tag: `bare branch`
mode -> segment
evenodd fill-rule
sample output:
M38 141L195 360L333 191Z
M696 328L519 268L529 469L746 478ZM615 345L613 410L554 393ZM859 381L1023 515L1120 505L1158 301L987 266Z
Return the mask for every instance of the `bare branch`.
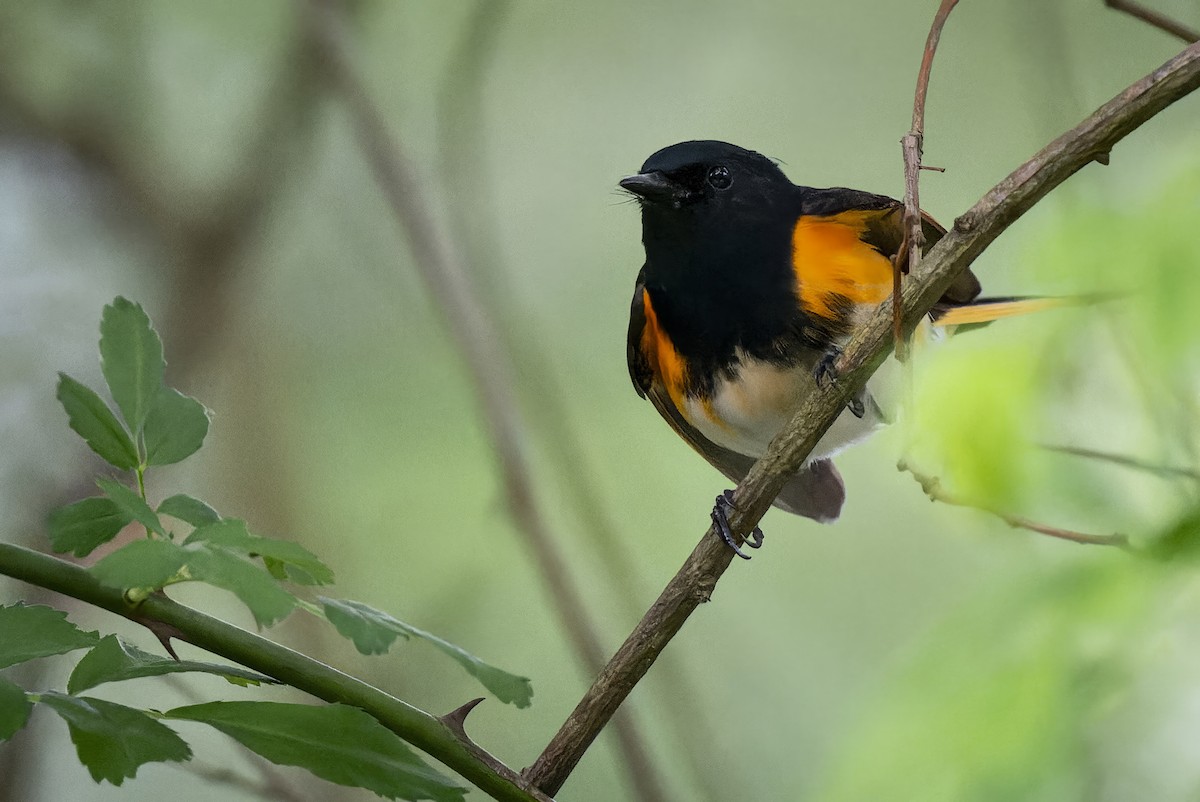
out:
M1080 447L1056 445L1044 445L1046 449L1055 452L1114 464L1159 475L1164 477L1186 479L1200 483L1200 471L1184 467L1157 464L1124 455L1106 452Z
M308 5L315 39L332 87L347 108L369 166L411 248L414 264L444 313L451 335L466 361L498 460L509 509L537 566L576 653L589 673L604 665L606 652L538 502L526 445L527 439L512 383L512 361L501 345L501 335L476 293L454 242L444 235L432 213L432 207L412 167L357 74L336 4L330 0L312 0ZM648 762L650 750L628 715L614 721L618 746L643 799L661 799L657 776Z
M919 173L922 168L925 105L933 60L945 22L959 0L942 0L927 37L916 85L911 129L901 140L905 172L904 216L903 223L905 233L893 263L893 298L900 297L902 276L915 270L919 265L925 244L919 198ZM907 348L903 336L903 327L900 305L893 305L893 339L896 344L896 358L905 361Z
M1200 45L1193 45L1101 107L1075 128L1058 138L1004 179L962 216L905 281L901 298L906 332L915 327L957 277L1009 226L1047 194L1160 111L1200 86ZM710 527L681 568L596 680L526 776L545 792L555 794L601 728L700 603L710 598L716 583L734 556ZM885 302L847 345L836 367L841 380L812 393L736 490L730 524L739 539L757 524L789 477L801 467L814 446L846 404L884 360L891 344L892 300Z
M1128 548L1128 539L1122 534L1104 535L1096 535L1045 525L1023 517L1007 513L989 505L967 501L950 493L943 488L939 478L922 473L904 460L897 462L897 469L910 474L918 483L928 498L932 501L980 510L999 518L1012 527L1024 529L1052 537L1082 544L1104 545Z
M1105 5L1115 10L1121 11L1175 36L1190 44L1200 41L1200 32L1185 25L1162 13L1149 8L1133 0L1105 0Z

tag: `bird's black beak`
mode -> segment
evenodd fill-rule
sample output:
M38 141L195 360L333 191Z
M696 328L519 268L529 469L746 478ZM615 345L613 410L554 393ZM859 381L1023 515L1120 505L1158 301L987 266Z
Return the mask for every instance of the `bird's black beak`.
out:
M665 176L661 171L653 172L636 174L623 178L619 183L620 187L642 199L653 202L676 201L682 193L682 188Z

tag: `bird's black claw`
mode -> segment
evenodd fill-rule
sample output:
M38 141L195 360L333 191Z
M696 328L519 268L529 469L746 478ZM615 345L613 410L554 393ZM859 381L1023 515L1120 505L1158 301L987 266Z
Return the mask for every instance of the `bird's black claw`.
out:
M865 413L865 405L861 397L853 397L847 401L847 407L849 410L855 417L860 419L864 417Z
M837 382L838 374L836 363L842 352L841 348L836 346L829 346L828 350L818 361L813 370L813 377L819 389Z
M842 353L842 349L837 346L830 346L814 367L813 376L818 388L823 388L838 381L839 376L836 364ZM853 415L858 418L863 418L866 412L865 405L861 397L856 397L848 400L846 406Z
M728 514L733 508L732 502L733 490L727 490L717 497L711 515L712 520L721 539L741 558L749 560L750 556L740 550L734 538L728 519ZM756 526L746 538L745 543L751 548L761 548L764 537L760 528Z

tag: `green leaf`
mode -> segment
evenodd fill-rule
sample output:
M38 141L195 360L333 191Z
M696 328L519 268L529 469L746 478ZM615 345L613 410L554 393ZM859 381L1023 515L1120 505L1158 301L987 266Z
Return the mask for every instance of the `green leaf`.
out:
M71 552L80 557L88 555L96 548L112 539L121 529L132 521L133 517L107 497L91 497L53 510L49 518L49 530L52 549L57 552Z
M0 669L36 658L66 653L78 649L94 646L98 640L98 633L81 630L67 620L66 613L41 605L29 606L20 602L10 606L0 606Z
M406 625L386 613L356 601L319 597L325 616L341 635L351 640L363 655L376 655L386 653L398 637L409 638L410 634Z
M107 780L118 787L127 778L133 778L144 763L166 761L188 761L192 755L190 748L173 730L139 710L95 698L71 696L54 692L41 693L39 702L50 707L66 721L79 758L96 782Z
M259 626L268 626L287 616L296 606L296 597L278 585L274 579L262 569L217 546L199 546L188 551L187 566L193 578L233 592L250 610Z
M26 725L32 706L23 689L0 676L0 741L8 740Z
M257 536L250 533L243 521L236 519L227 519L199 527L185 540L185 544L204 543L215 545L250 556L263 557L271 574L277 578L282 578L276 566L272 566L270 562L283 564L288 577L303 584L330 584L334 578L333 572L311 552L294 542ZM293 567L299 571L293 573Z
M424 639L451 657L499 700L522 708L530 706L533 690L529 679L503 671L484 662L463 649L436 636L398 620L388 614L360 602L319 597L325 616L342 635L352 640L362 654L380 654L386 652L398 636Z
M362 710L341 704L318 706L264 702L213 702L178 708L167 712L166 717L203 722L223 732L266 759L277 764L299 766L326 780L343 785L366 788L388 799L431 800L438 802L462 802L465 791L428 766L394 734Z
M152 405L159 393L163 381L164 363L162 343L142 307L118 296L112 303L104 308L100 328L101 367L111 393L131 431L136 433L140 430Z
M211 507L199 499L183 494L178 494L170 497L161 502L157 510L160 515L168 515L196 527L221 520L219 514Z
M1180 519L1162 535L1150 543L1144 553L1157 560L1168 561L1194 562L1200 555L1200 510L1193 510Z
M142 524L149 530L166 537L166 531L157 515L141 497L134 491L120 482L105 478L100 478L95 482L115 504L132 518Z
M169 541L153 539L139 539L128 544L106 556L88 570L103 584L120 589L141 588L160 588L179 573L191 556L186 550Z
M209 427L209 414L200 402L171 388L162 387L145 419L143 433L147 465L163 465L177 463L194 453L201 447Z
M68 690L72 695L104 683L173 673L194 672L213 674L239 684L278 684L276 680L240 667L193 661L180 661L146 652L114 635L107 635L81 659L68 680Z
M92 390L64 373L59 373L56 395L68 416L70 428L80 435L94 452L114 467L126 470L133 470L139 463L136 447L132 438L101 398Z

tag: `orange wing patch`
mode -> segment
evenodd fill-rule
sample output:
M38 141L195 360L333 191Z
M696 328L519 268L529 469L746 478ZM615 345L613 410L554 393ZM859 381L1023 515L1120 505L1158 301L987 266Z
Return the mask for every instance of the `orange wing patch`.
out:
M643 288L643 305L646 322L642 332L640 347L647 359L654 374L665 387L674 406L683 414L685 408L684 399L684 390L687 380L687 371L685 362L666 333L659 325L648 291Z
M892 288L892 268L890 260L860 237L866 229L868 217L881 214L875 210L845 212L829 216L800 216L793 232L793 267L797 275L800 302L804 310L824 319L836 318L840 312L832 307L833 296L840 296L855 304L878 304L888 297Z

